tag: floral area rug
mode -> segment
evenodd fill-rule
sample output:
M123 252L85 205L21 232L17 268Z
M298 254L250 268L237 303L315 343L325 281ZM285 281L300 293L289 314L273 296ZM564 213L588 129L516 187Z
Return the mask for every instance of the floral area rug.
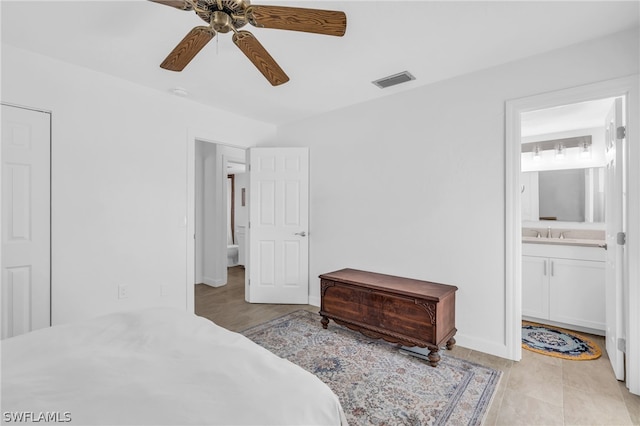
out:
M546 355L565 359L576 360L590 360L599 358L601 355L601 350L598 345L589 338L567 330L529 322L522 321L522 347L528 350Z
M397 346L381 340L374 340L332 322L326 330L322 328L319 315L301 310L246 330L242 334L281 357L289 360L316 375L332 389L339 399L350 425L481 425L501 376L502 372L450 356L441 351L442 358L437 367L431 367L427 362L415 357L402 354Z

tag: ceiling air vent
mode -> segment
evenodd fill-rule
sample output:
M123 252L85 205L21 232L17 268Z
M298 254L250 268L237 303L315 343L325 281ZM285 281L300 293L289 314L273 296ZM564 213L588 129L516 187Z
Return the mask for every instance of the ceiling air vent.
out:
M403 72L382 78L372 82L374 84L380 88L385 88L413 80L415 80L415 77L407 71L403 71Z

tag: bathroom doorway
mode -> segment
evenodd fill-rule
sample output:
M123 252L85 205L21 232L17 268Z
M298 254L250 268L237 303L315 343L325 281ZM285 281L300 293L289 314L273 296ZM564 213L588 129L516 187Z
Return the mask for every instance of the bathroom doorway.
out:
M244 269L246 262L246 232L248 224L248 176L246 172L246 163L237 161L228 161L227 166L227 221L227 268L240 267L240 269Z
M624 97L610 97L524 112L520 114L521 143L522 261L522 315L524 320L607 337L606 347L611 359L616 357L616 340L621 331L622 321L615 318L618 313L621 318L624 310L615 303L616 296L622 293L622 281L616 282L615 272L616 264L615 242L606 240L617 229L624 229L622 202L616 202L615 191L611 184L607 184L616 173L614 141L612 128L622 126L610 124L616 116L624 116ZM620 352L617 357L621 361L624 355ZM619 223L611 223L619 217ZM608 244L613 250L606 250Z
M196 140L195 144L194 161L194 206L194 242L195 260L194 284L203 284L214 287L226 285L228 277L228 268L238 266L244 263L245 246L243 237L247 222L248 201L246 195L248 180L245 173L245 149L227 145Z
M610 102L604 99L621 98L626 108L623 115L624 125L633 128L638 125L637 114L637 78L625 78L534 96L507 102L506 187L506 199L507 205L506 230L507 316L507 336L509 351L515 360L521 359L520 326L523 314L522 257L523 228L527 223L523 218L523 214L540 222L541 212L523 202L522 189L523 156L532 157L546 153L546 157L557 156L558 150L554 145L541 147L538 151L523 149L523 143L532 142L526 138L527 114L550 112L557 112L570 105L595 101ZM621 281L619 291L625 295L626 303L618 293L612 312L607 313L606 333L613 332L613 347L609 355L617 378L621 377L616 368L626 363L628 381L627 385L631 391L640 384L633 382L634 378L630 373L640 368L640 364L637 360L639 329L637 322L639 308L637 303L628 303L628 296L637 297L640 285L637 281L637 269L627 261L638 253L638 247L627 243L615 261ZM637 234L638 199L634 199L638 190L638 153L629 150L629 141L621 145L621 150L628 158L630 167L620 167L623 171L625 194L630 194L628 202L623 202L622 190L620 190L620 211L626 213L626 219L633 221L630 229ZM582 224L578 228L602 231L602 225ZM620 318L618 330L610 318ZM574 150L584 149L585 144L576 143ZM628 223L616 232L627 233ZM613 241L614 250L608 247L607 253L616 252L617 244ZM624 136L617 134L617 140L624 140ZM612 218L605 214L605 223ZM565 146L564 155L569 156ZM609 199L613 197L607 190ZM626 354L621 351L626 346ZM592 211L591 217L597 214ZM611 284L607 283L608 291ZM629 157L629 151L634 155Z

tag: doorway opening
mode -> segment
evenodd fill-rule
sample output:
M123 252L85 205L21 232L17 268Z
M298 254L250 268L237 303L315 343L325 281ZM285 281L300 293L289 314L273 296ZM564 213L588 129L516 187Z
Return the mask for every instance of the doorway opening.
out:
M520 114L521 146L522 260L522 308L523 320L604 336L607 330L607 309L612 316L622 310L612 303L607 307L606 261L616 261L607 256L607 229L624 228L624 223L607 224L607 220L615 220L614 206L615 190L608 182L612 177L610 124L618 106L624 116L624 97L599 99L525 112ZM613 333L609 331L610 339L614 338ZM613 341L608 346L612 351Z
M235 161L228 161L227 166L227 218L226 222L227 226L227 268L240 266L243 270L246 263L246 234L248 223L248 202L247 198L248 184L248 176L246 172L246 164Z
M637 129L638 89L637 78L629 77L534 96L506 102L506 253L506 335L507 351L512 360L521 360L521 321L524 313L523 264L523 238L537 238L537 234L524 236L523 227L527 222L523 220L523 214L529 214L529 219L537 217L536 224L542 223L541 219L554 219L553 215L544 213L530 205L523 208L522 174L524 167L523 156L541 155L541 151L548 151L547 156L568 155L567 149L557 148L558 140L550 147L540 143L540 149L524 149L523 143L531 142L523 132L527 115L537 111L567 108L568 105L598 101L606 103L605 99L619 98L627 108L621 115L622 125L611 128L612 140L618 145L617 150L628 162L617 162L618 177L625 183L620 186L619 192L606 190L608 200L619 195L619 211L626 216L619 230L613 233L614 239L607 238L607 254L616 253L616 258L613 262L619 284L609 284L610 274L607 273L606 291L616 290L615 298L607 297L614 307L607 306L606 334L612 333L614 346L609 354L617 378L623 377L616 368L626 368L628 380L627 385L632 392L640 383L636 383L631 372L640 369L640 362L634 360L637 355L640 329L633 319L638 317L639 304L623 300L622 294L636 301L640 285L637 281L637 268L627 260L638 254L638 247L634 244L620 245L614 235L629 233L637 236L638 188L637 184L639 153L629 147L638 137L630 131L632 141L628 142L622 127ZM584 223L578 228L582 231L602 231L602 225ZM593 171L589 176L582 177L586 182L591 179L598 184L602 177ZM546 226L533 230L545 237L550 225L545 221ZM592 209L586 216L597 217L602 211ZM585 190L585 197L598 198L598 194ZM573 141L576 145L574 149L584 148L584 141ZM606 224L610 223L611 215L608 210L604 212ZM551 236L561 240L559 232L553 233L553 226ZM607 258L605 267L610 268L612 262ZM611 232L605 224L606 235ZM628 195L628 202L621 201ZM548 262L547 268L554 267ZM608 176L605 181L612 181Z
M248 181L245 171L245 149L236 147L196 140L194 152L194 243L195 259L193 284L202 284L214 287L225 286L228 281L228 268L244 265L246 243L243 238L248 221L248 204L246 196Z
M245 203L248 207L248 221L252 226L246 226L245 273L245 301L252 303L307 304L309 296L308 254L309 246L307 235L309 231L309 161L308 148L296 147L253 147L248 150L211 142L190 135L187 152L187 215L185 219L187 244L186 257L186 308L190 313L195 311L195 284L200 281L210 286L223 286L227 279L227 258L228 242L226 200L228 174L226 170L228 164L245 162L250 166L248 185L252 190L244 189ZM241 187L236 193L236 199L242 199L243 192ZM213 187L213 191L206 191L205 183Z

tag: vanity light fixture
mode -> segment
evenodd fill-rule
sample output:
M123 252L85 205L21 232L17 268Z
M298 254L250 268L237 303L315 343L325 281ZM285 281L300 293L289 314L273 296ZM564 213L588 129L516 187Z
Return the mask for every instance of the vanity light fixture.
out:
M588 151L591 151L592 141L592 135L584 135L586 136L581 136L559 139L544 140L524 143L521 146L521 153L526 153L531 152L534 159L541 158L543 151L555 151L556 155L556 158L561 159L566 153L566 149L581 148L587 146Z
M580 158L584 159L588 159L591 158L591 144L586 142L584 142L579 145Z
M532 151L533 159L535 161L539 161L541 158L541 152L540 147L539 145L535 145Z

